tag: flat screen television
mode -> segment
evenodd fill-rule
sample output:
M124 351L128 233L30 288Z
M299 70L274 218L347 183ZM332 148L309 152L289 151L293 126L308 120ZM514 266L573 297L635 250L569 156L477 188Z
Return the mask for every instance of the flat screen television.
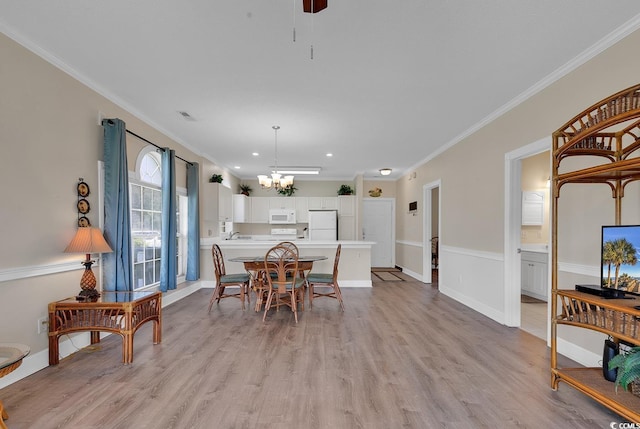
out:
M613 289L632 294L640 295L640 225L612 225L610 226L602 226L601 255L601 286L604 288Z

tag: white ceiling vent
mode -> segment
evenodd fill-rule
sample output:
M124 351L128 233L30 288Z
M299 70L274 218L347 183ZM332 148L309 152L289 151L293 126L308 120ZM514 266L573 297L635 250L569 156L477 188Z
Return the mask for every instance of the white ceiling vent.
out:
M178 112L183 118L184 119L188 121L194 121L197 120L188 113L189 112L183 111L178 111Z

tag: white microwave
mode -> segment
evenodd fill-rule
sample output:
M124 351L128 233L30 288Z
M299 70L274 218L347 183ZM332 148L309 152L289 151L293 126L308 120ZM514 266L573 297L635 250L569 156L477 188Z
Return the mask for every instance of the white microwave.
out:
M296 224L296 214L295 210L287 209L270 209L269 212L269 224Z

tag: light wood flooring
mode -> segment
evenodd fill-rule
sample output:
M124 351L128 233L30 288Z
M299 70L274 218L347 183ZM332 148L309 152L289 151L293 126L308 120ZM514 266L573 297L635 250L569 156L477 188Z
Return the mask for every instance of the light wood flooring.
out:
M225 300L206 313L211 290L202 290L163 309L163 343L151 345L151 326L143 326L135 335L134 364L121 365L121 341L115 334L102 341L98 350L83 350L61 361L58 366L48 368L0 390L10 418L6 421L10 429L87 428L154 428L462 428L605 428L621 418L563 383L556 393L550 389L549 351L544 341L519 329L505 327L442 295L436 288L404 277L404 282L375 282L373 288L344 288L345 313L341 312L336 300L316 299L313 310L305 309L296 325L290 311L269 314L264 324L261 315L249 310L242 312L238 300Z
M547 303L521 303L521 329L533 335L546 341L547 335L548 316L547 309Z

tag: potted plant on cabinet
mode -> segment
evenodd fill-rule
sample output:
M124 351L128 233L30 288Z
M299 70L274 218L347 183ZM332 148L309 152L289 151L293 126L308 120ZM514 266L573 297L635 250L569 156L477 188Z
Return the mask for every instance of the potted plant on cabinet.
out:
M281 195L288 196L288 197L293 196L293 195L297 189L292 185L288 185L287 187L281 188L278 189L278 193Z
M239 187L241 192L240 193L244 195L249 196L252 191L252 189L249 185L245 184L241 184Z
M339 195L352 195L354 192L351 186L344 184L342 184L337 193Z
M214 174L210 177L209 182L214 183L222 183L223 181L223 176L219 174Z
M630 389L633 394L640 397L640 346L636 346L631 348L628 352L614 356L609 362L609 370L617 369L617 374L615 383L616 387L621 386L626 390Z

